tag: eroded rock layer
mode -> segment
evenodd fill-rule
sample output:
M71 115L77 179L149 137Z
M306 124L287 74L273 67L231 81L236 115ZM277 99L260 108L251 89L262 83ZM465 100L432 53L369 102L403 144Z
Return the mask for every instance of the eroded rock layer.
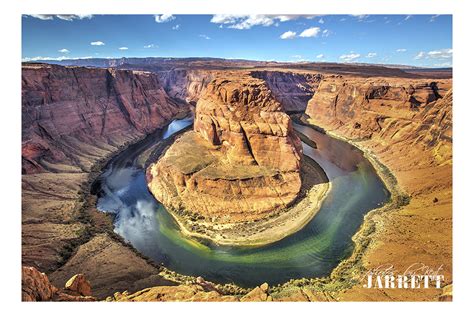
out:
M185 107L168 96L159 81L157 75L148 72L78 67L66 67L51 65L25 64L22 69L22 165L23 173L31 173L47 171L56 171L68 164L67 170L88 171L92 162L113 147L117 147L125 142L150 132L161 126Z
M423 137L428 135L424 133L415 134L407 132L407 128L413 127L413 123L419 122L422 117L432 106L433 102L443 97L450 88L450 82L446 80L438 81L382 78L349 78L338 76L329 76L322 80L313 97L309 102L306 112L317 124L324 128L333 129L344 131L344 135L361 139L374 137L391 129L392 135L379 135L383 138L396 138L403 134L410 134Z
M176 215L199 218L201 223L206 220L215 224L228 224L262 219L291 204L297 198L301 185L300 173L302 150L301 142L293 130L289 116L282 112L281 104L274 98L263 80L247 76L243 78L229 76L213 80L201 96L197 104L194 130L185 134L177 140L157 163L150 166L147 172L148 186L153 195Z

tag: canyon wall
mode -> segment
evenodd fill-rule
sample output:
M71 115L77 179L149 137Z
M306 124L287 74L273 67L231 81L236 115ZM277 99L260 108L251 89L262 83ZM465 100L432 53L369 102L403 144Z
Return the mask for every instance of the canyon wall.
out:
M407 128L422 124L423 116L432 106L433 102L443 97L450 88L450 82L446 80L439 81L379 78L348 78L335 75L325 77L321 82L313 97L308 103L306 112L319 126L332 130L336 130L346 136L356 139L370 138L378 136L386 140L390 138L400 138L401 134L424 137L427 135L418 135Z
M250 77L243 79L218 79L211 82L197 104L194 128L203 138L214 145L221 145L228 159L232 162L265 166L283 171L299 171L299 163L302 153L301 142L294 132L289 116L284 113L280 102L277 101L264 81Z
M322 78L322 75L314 73L305 73L277 71L255 71L251 72L251 76L264 80L274 96L282 105L284 110L287 112L300 112L305 111L309 100L313 97L314 93L318 86L319 82Z
M22 67L22 164L23 173L32 173L44 171L56 171L63 169L70 169L78 172L88 171L92 163L106 152L111 151L126 142L152 131L161 126L180 111L186 110L186 106L169 97L160 83L157 75L144 72L107 69L95 69L80 67L65 67L50 65L41 65L27 64ZM53 164L63 164L70 167L56 166Z
M165 90L169 96L188 102L192 104L196 104L202 91L204 90L215 75L215 72L204 70L174 69L157 72L161 82Z
M140 71L71 67L41 64L23 64L22 71L22 260L23 264L38 268L50 274L50 280L59 287L78 269L95 277L91 285L99 296L114 290L130 288L138 289L147 284L154 284L161 279L157 268L126 247L113 233L112 219L106 215L96 210L94 200L90 198L85 199L84 192L90 190L89 173L94 165L125 145L162 126L179 112L188 111L188 106L168 96L157 75ZM72 256L81 262L80 266L64 265ZM107 261L102 265L97 265L97 257ZM86 251L77 253L82 247L86 247Z

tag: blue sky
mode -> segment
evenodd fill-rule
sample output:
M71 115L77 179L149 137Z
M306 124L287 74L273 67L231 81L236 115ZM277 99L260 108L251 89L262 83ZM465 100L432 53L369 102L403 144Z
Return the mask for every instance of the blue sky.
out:
M152 57L208 57L237 58L257 60L349 62L399 64L432 67L449 67L452 63L452 15L342 15L300 16L252 15L243 16L233 15L61 15L23 15L22 20L22 60L80 58Z

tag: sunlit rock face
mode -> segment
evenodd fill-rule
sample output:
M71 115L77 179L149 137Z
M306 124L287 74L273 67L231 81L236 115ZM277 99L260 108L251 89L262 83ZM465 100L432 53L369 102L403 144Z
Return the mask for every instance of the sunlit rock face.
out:
M172 212L179 214L187 214L201 220L207 219L221 224L261 219L291 204L297 196L301 186L300 169L302 150L301 142L294 132L289 116L282 111L281 105L275 99L263 80L240 74L240 76L228 76L211 81L197 103L194 130L183 135L171 146L158 162L150 166L147 173L148 186L153 195Z
M297 171L300 165L301 149L301 143L294 133L289 116L282 112L280 103L276 101L268 88L260 79L247 78L241 81L215 80L209 85L205 94L198 102L194 130L211 144L221 146L221 150L225 153L231 163L257 165L277 169L281 171Z
M435 101L440 100L446 95L452 84L446 80L408 79L400 78L366 78L334 76L328 76L320 82L314 95L308 103L306 114L312 118L315 124L329 130L336 130L346 136L352 138L366 139L376 137L380 137L387 141L393 138L397 139L403 136L415 138L421 135L415 132L423 117L431 108Z

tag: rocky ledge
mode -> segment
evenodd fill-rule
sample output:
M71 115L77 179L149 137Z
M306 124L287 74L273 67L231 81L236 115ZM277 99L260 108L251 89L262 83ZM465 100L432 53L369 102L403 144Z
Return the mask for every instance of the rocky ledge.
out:
M302 158L302 145L294 130L289 116L282 111L281 104L276 100L263 80L240 74L240 76L229 76L211 81L197 103L194 130L183 134L158 161L147 169L147 180L150 191L173 215L185 233L209 239L221 244L263 244L280 239L298 229L313 216L330 185L323 171L314 162ZM312 195L311 201L303 207L298 207L300 200ZM311 177L302 176L302 171L311 173Z

